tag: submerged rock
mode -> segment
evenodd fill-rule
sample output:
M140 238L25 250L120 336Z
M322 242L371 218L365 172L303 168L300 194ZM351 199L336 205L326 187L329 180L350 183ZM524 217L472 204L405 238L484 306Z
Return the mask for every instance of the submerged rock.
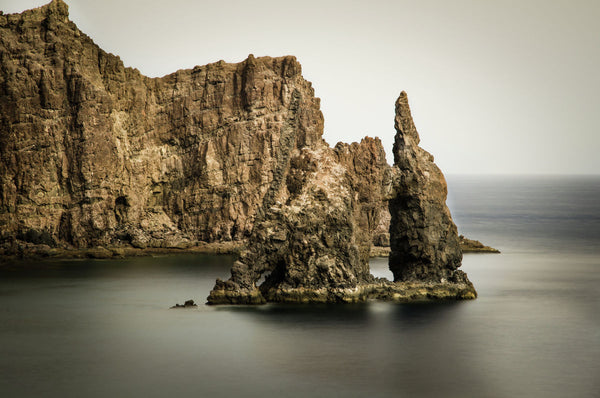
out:
M178 303L171 307L172 309L177 308L192 308L197 307L197 304L195 304L194 300L186 300L183 305L179 304Z
M500 253L500 250L494 248L489 246L484 245L484 244L477 240L468 239L462 235L459 235L459 239L461 247L463 253Z

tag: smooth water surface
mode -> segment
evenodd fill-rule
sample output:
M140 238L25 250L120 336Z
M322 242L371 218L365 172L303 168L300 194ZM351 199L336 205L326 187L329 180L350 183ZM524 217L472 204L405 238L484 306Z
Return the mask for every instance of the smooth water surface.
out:
M208 307L201 304L197 309L168 309L172 305L191 298L202 304L217 277L227 278L232 257L191 255L137 258L118 260L55 261L14 264L0 269L0 397L492 397L597 397L600 390L600 217L600 178L450 178L449 203L460 232L503 250L503 254L466 254L462 265L479 292L477 301L419 304L368 303L357 305L285 305ZM388 276L387 259L372 259L372 272L378 276Z

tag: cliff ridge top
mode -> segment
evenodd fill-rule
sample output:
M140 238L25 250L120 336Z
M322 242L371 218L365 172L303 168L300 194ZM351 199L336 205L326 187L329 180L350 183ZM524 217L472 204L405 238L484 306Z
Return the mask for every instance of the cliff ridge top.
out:
M69 16L69 6L62 0L52 0L51 2L36 8L28 9L21 12L9 13L4 15L18 15L29 16L33 14L38 14L44 16L54 15L58 16L67 17ZM0 16L2 13L0 10Z

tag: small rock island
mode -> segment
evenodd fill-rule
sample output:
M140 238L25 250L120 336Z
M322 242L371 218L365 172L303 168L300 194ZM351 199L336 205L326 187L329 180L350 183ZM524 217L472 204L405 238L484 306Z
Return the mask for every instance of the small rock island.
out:
M102 50L68 18L68 6L61 0L54 0L45 6L18 14L0 14L0 259L36 256L114 257L165 251L240 252L227 281L218 280L208 298L208 304L256 304L268 302L352 302L374 299L403 301L421 299L475 299L475 288L459 268L462 258L461 241L446 205L447 184L431 155L418 146L419 140L404 91L396 101L394 165L388 165L380 139L365 137L360 143L329 145L323 140L323 115L311 84L302 77L302 67L294 56L249 58L239 63L218 62L179 71L160 78L148 78L135 69L125 67L119 58ZM372 277L368 261L373 247L389 247L394 282Z
M388 261L395 280L377 279L370 274L368 262L373 232L359 225L366 210L357 193L356 182L348 172L351 168L335 152L343 147L330 148L322 141L311 147L298 148L290 154L291 160L285 174L294 178L293 191L283 184L261 210L246 248L232 267L230 280L218 280L208 298L208 304L260 304L268 302L357 302L372 299L399 301L426 299L473 299L478 295L466 274L459 269L463 257L458 233L446 204L447 188L445 180L430 154L418 146L419 137L411 116L406 93L402 92L396 103L394 158L394 166L387 171L376 191L389 202L391 252ZM292 121L295 107L290 112ZM257 284L263 276L264 282Z

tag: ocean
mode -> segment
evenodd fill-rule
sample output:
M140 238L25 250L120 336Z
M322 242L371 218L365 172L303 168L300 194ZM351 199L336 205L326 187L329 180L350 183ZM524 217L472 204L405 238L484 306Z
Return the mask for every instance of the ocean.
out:
M109 260L59 260L18 263L0 268L0 397L491 397L600 397L600 177L485 177L449 176L449 205L460 233L501 250L501 254L465 254L462 266L480 294L474 301L403 304L373 302L350 305L284 305L208 307L203 304L217 277L228 278L232 256L179 255ZM377 276L390 276L386 259L372 259L371 270ZM168 309L191 298L200 304L195 309Z

